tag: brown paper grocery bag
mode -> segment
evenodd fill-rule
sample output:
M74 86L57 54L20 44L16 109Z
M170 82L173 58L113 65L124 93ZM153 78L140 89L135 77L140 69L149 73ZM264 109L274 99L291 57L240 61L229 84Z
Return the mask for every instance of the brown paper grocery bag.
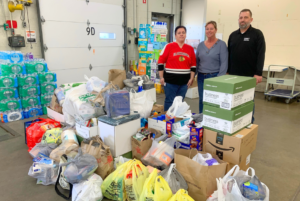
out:
M102 104L100 105L105 106L105 99L103 95L106 91L111 89L118 90L118 87L115 85L111 83L110 83L98 93L91 92L95 94L96 94L96 98L90 101L93 101L91 102Z
M155 111L159 114L164 112L164 106L163 105L155 104L154 103L152 110L153 111Z
M152 140L150 139L148 139L144 141L139 141L136 139L132 137L131 136L132 153L132 158L137 158L135 159L141 160L142 157L148 152L152 145ZM149 131L155 134L155 138L162 136L162 133L160 131L150 128L148 128Z
M115 69L110 69L108 73L109 77L108 82L112 82L114 84L119 86L121 90L122 89L125 87L125 86L123 82L126 78L126 72L125 70Z
M97 137L93 137L89 144L84 143L84 141L83 140L81 144L82 152L85 154L89 154L95 157L98 163L98 167L96 171L94 172L99 175L100 175L103 180L111 173L114 171L113 162L113 158L109 147L105 145L98 135Z
M213 156L221 165L207 166L203 166L191 159L198 153L204 154L205 152L196 151L195 149L190 150L178 149L175 152L175 160L176 168L182 175L186 181L188 185L188 194L196 201L206 201L207 199L217 188L216 178L224 178L226 171L227 163L221 160L215 155Z
M62 109L62 108L58 102L58 100L55 94L53 94L52 99L50 103L50 108L55 111L59 113L63 114Z

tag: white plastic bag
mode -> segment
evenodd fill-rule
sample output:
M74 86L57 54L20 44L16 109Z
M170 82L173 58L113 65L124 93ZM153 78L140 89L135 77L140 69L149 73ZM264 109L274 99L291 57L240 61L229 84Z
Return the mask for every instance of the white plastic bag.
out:
M204 166L206 166L219 165L218 161L212 157L212 155L208 153L204 154L199 153L195 155L192 160Z
M86 181L82 181L78 183L73 185L72 196L72 201L100 201L103 199L103 195L101 190L101 186L103 182L102 178L98 175L96 174L92 174Z
M87 91L90 93L94 92L98 92L99 93L103 88L107 86L108 83L102 80L95 76L94 76L90 78L88 78L85 74L84 77L87 81L86 86Z
M135 111L139 113L141 117L142 118L146 118L146 119L150 116L154 101L151 97L150 92L149 90L145 90L139 93L137 93L133 90L131 90L130 93L130 112L132 113Z
M186 144L189 144L190 140L190 128L185 125L185 126L177 128L176 130L173 130L173 137L174 135L177 139L179 141Z
M182 102L183 98L182 96L176 96L174 100L172 105L169 109L166 114L168 119L172 119L181 115L185 114L190 107L186 102Z
M126 162L129 162L127 161L132 160L121 156L118 156L118 157L114 159L114 168L117 169L118 167Z

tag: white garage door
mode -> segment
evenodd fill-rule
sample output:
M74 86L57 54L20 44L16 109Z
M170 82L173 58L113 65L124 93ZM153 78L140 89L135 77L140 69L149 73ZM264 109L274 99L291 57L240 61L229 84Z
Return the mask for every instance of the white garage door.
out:
M89 3L85 0L39 0L40 17L46 21L41 23L43 38L43 42L46 48L45 53L45 58L48 63L49 69L57 73L58 80L58 84L83 81L84 74L91 76L96 76L105 81L108 81L108 71L111 69L124 69L123 65L124 53L123 47L124 41L124 31L123 26L124 10L122 6L123 0L111 0L107 1L101 0L89 0Z

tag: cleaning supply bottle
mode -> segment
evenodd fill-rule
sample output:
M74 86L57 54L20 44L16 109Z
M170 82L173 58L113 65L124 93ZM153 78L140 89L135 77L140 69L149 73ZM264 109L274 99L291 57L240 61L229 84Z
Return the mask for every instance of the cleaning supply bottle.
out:
M138 92L142 92L143 90L143 80L140 80L138 83Z

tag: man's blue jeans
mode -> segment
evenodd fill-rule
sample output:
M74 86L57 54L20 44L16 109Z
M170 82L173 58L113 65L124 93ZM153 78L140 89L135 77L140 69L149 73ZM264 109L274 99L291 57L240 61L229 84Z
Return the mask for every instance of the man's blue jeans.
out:
M208 78L210 78L217 77L218 73L210 73L206 74L198 73L198 79L197 77L198 84L199 100L199 113L203 113L203 92L204 80Z
M187 84L183 85L177 85L168 83L167 82L165 87L164 85L165 97L164 110L166 111L171 107L176 96L182 96L183 98L184 99L186 95L188 88Z

